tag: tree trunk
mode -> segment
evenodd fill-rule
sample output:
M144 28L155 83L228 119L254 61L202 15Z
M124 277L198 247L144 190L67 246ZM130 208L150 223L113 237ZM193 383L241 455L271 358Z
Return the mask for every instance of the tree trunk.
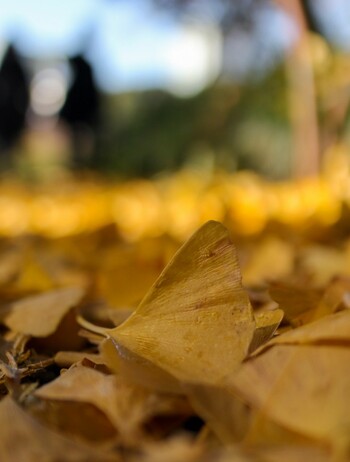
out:
M319 173L320 165L320 152L316 101L313 71L308 40L308 28L304 14L302 2L299 0L275 0L277 4L281 6L292 19L299 30L299 36L288 56L286 62L286 69L288 86L290 118L293 132L293 148L292 171L293 177L315 176Z

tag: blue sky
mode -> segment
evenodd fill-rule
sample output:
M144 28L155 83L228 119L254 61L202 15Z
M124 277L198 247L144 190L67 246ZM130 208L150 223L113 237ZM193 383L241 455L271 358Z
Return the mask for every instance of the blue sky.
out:
M167 59L169 46L179 34L179 26L167 16L154 11L150 2L142 0L119 0L114 2L106 0L10 0L0 0L0 37L13 38L23 54L32 57L58 57L73 54L83 48L85 38L89 38L89 43L85 45L89 50L88 56L94 64L100 84L106 90L161 86L170 78L165 63Z
M336 45L348 51L350 50L350 0L312 0L313 10L322 26L324 31L328 38L330 40Z
M206 32L207 42L201 32L182 27L167 15L155 10L150 0L0 0L0 38L15 38L21 52L29 56L45 57L52 56L61 57L79 51L82 47L82 40L90 36L89 47L89 56L95 68L98 80L102 88L108 91L120 91L139 88L164 87L172 83L175 87L183 84L194 91L198 80L198 88L206 83L202 76L208 72L208 59L215 59L211 64L215 68L210 78L214 78L219 66L220 37L215 32L215 27ZM286 31L293 32L283 16L276 13L265 18L261 15L255 31L258 54L250 37L234 34L231 46L233 51L239 49L232 60L233 72L244 74L248 66L258 67L271 64L290 44ZM314 0L315 9L328 35L334 42L346 47L350 47L350 0ZM242 54L243 44L247 54ZM209 38L212 50L208 49Z

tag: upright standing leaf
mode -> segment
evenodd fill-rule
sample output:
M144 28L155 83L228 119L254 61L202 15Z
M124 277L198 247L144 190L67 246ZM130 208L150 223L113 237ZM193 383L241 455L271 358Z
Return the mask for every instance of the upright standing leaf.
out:
M211 384L218 384L237 367L246 355L252 338L255 326L251 307L248 296L241 283L241 277L236 250L229 238L227 230L219 223L211 221L202 226L180 249L160 276L135 312L121 325L107 333L114 346L115 355L122 355L125 349L166 371L181 381ZM108 348L107 362L112 362L111 353L112 349Z

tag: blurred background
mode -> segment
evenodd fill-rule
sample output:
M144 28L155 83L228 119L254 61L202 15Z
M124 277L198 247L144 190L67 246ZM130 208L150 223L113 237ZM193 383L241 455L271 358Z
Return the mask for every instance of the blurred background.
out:
M100 226L113 222L130 238L141 236L144 230L157 236L174 223L174 232L182 238L206 219L234 220L247 234L261 231L268 220L305 221L320 211L324 223L334 223L341 215L341 201L349 197L350 10L347 0L140 0L11 0L0 0L0 204L1 210L0 233L46 232L59 236ZM46 182L52 191L40 193L37 199L23 199L23 192L13 178L35 183ZM68 181L93 177L122 189L112 194L105 183L100 188L94 179L83 190L84 182L73 187ZM65 193L66 197L60 207L47 195ZM306 180L290 190L282 182Z
M273 179L280 179L317 173L324 158L334 145L348 143L348 108L350 93L350 4L345 0L132 0L49 0L44 3L37 0L0 0L0 159L2 169L13 169L24 174L49 175L63 168L95 169L122 177L147 176L201 163L206 168L221 168L231 171L249 168Z

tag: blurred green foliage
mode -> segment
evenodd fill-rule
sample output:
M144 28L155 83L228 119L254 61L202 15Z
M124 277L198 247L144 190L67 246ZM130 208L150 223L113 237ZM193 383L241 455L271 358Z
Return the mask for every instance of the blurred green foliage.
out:
M150 176L162 171L175 170L191 163L202 163L231 171L248 168L253 169L271 178L284 178L290 174L291 138L287 112L286 85L283 69L279 69L261 81L244 85L239 85L229 82L219 81L201 93L191 98L179 98L164 92L156 91L122 94L105 97L105 114L99 139L98 156L100 168L107 172L116 172L123 176Z

